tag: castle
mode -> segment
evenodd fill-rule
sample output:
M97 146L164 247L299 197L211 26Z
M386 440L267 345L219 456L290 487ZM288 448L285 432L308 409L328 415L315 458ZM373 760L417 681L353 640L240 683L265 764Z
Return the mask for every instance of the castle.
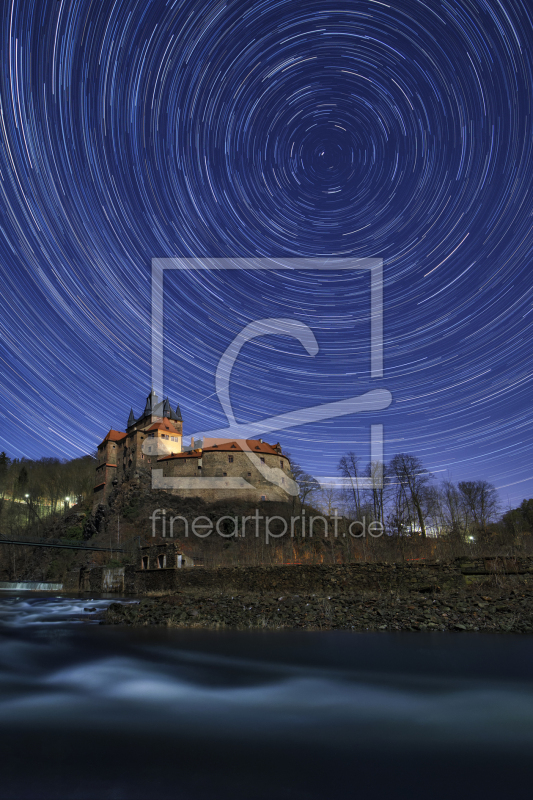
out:
M275 500L287 503L295 492L295 485L290 475L290 462L282 452L280 444L271 445L259 440L238 440L205 438L187 447L183 445L183 422L179 404L173 412L168 397L161 401L152 389L147 398L144 412L136 418L131 408L125 432L111 429L98 447L94 495L96 503L106 500L114 487L126 481L150 478L154 489L160 488L182 497L200 497L208 503L230 498L254 502Z

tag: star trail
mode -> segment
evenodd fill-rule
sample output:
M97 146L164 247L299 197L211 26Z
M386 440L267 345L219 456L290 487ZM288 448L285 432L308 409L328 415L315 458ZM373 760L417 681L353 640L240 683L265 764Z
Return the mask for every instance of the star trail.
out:
M334 475L339 456L351 448L368 461L370 422L385 425L385 458L399 451L416 453L437 477L491 480L499 489L504 506L533 495L533 468L531 463L532 193L533 10L523 0L442 0L265 2L45 0L6 0L2 7L0 95L0 268L2 272L0 447L13 457L75 456L92 451L110 427L123 428L131 405L140 412L150 385L150 267L152 257L247 258L375 257L384 260L384 378L370 378L368 277L342 273L230 272L176 273L165 277L165 394L183 410L185 432L216 428L226 422L215 393L214 370L226 346L251 320L272 317L294 318L311 326L321 349L313 359L289 338L272 336L246 345L232 374L232 399L238 420L245 422L347 397L380 386L392 391L393 403L387 412L342 418L284 431L280 443L312 473Z

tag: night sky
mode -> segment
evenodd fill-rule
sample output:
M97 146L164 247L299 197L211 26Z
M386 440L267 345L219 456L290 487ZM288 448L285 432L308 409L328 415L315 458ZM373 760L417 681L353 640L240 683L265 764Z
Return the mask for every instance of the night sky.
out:
M165 277L165 394L182 408L185 434L220 427L226 422L215 392L214 372L221 354L240 330L255 318L282 317L303 321L313 329L321 350L311 358L297 341L273 335L245 346L233 373L232 400L240 422L349 397L379 386L392 391L393 403L386 411L340 418L271 435L315 475L334 475L340 454L352 449L368 461L370 422L385 425L386 459L400 451L416 453L437 478L487 479L499 487L504 506L533 495L531 454L532 196L533 8L521 0L437 0L281 2L8 0L2 6L0 94L1 445L12 457L75 457L94 450L110 427L124 429L130 406L139 414L150 389L150 271L152 257L374 257L384 259L385 377L370 378L368 276L360 273L174 272Z

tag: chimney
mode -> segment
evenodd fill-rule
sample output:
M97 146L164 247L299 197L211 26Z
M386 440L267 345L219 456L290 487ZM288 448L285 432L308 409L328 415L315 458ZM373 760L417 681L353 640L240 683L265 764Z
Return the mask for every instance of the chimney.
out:
M191 437L191 449L194 449L194 437Z

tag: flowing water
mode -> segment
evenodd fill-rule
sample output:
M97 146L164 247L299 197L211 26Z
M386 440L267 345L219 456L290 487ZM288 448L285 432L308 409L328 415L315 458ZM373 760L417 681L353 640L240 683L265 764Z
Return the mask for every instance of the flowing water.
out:
M99 610L115 600L3 594L0 598L0 798L40 798L126 800L162 799L303 800L310 798L444 798L531 797L533 773L533 637L469 634L357 634L341 632L214 632L193 630L112 628L91 623L88 607Z

